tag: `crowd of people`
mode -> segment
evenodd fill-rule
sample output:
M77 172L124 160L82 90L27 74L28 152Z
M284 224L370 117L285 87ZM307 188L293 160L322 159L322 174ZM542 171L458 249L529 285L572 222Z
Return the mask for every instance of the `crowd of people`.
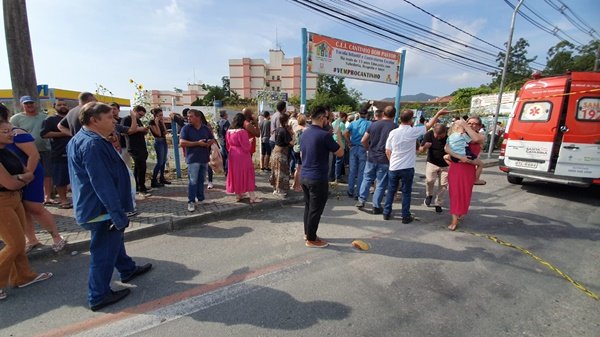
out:
M213 129L203 112L197 109L185 109L183 115L171 114L171 122L176 124L187 167L188 181L187 211L194 212L198 203L207 203L205 189L211 189L213 171L223 169L226 177L225 190L239 202L246 197L251 204L263 201L256 193L256 173L253 156L260 142L260 170L268 174L274 195L284 199L291 189L304 194L304 244L312 248L328 247L328 242L317 235L320 219L328 199L330 182L347 183L347 196L355 200L357 208L364 210L372 190L372 214L382 214L384 220L391 220L393 204L399 189L402 193L401 222L407 224L415 219L410 210L417 152L427 152L425 205L441 214L446 191L449 190L451 221L447 228L456 230L468 211L473 187L479 180L482 164L478 156L486 137L480 133L481 121L477 116L455 120L449 137L448 128L438 120L449 112L442 109L429 120L415 126L413 110L405 110L399 114L399 125L395 124L396 110L391 105L369 117L368 105L355 114L335 113L327 106L315 106L308 114L288 113L286 101L277 102L275 113L263 111L260 118L248 107L230 119L226 111L221 111ZM136 215L136 199L151 197L151 190L171 184L165 173L168 151L168 130L164 122L164 112L159 108L152 108L148 118L144 106L134 106L128 117L120 118L120 105L99 103L92 93L81 93L78 107L69 110L64 101L55 100L56 115L48 116L39 112L32 97L25 96L20 99L23 111L12 116L6 107L0 104L0 210L9 216L0 218L0 236L5 246L0 252L0 299L6 298L5 286L24 287L50 278L53 274L32 272L26 254L40 243L35 236L34 220L52 235L54 251L61 251L67 243L57 230L55 220L45 206L55 204L62 208L74 208L75 222L91 232L88 304L94 311L121 300L130 293L128 289L113 291L110 287L113 269L118 269L122 282L129 282L152 269L152 264L138 265L126 254L122 232L129 226L129 218ZM148 153L147 134L152 136L156 161L148 187L146 183ZM213 165L212 158L216 151L222 159L221 168ZM72 201L66 196L70 185ZM58 201L52 199L56 190Z

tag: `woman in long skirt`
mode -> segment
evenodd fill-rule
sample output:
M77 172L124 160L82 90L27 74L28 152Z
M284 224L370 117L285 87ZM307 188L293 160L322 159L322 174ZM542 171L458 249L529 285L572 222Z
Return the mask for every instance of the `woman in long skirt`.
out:
M275 130L275 146L272 152L270 162L271 166L271 170L270 182L274 189L273 194L283 197L285 197L290 187L289 183L290 177L289 164L289 147L294 145L292 133L288 126L289 115L285 114L281 114L280 119L280 127Z

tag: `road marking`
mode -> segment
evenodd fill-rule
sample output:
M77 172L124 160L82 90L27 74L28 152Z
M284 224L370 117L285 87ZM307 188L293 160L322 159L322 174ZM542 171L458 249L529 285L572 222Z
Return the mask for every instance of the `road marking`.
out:
M296 269L313 262L304 256L288 260L244 273L233 275L226 278L192 288L188 290L170 295L132 307L124 309L119 312L106 314L59 328L37 335L37 337L80 336L126 336L150 329L162 324L230 300L237 297L245 295L262 288L255 286L251 282L269 277L271 281L278 279L278 276L286 275Z

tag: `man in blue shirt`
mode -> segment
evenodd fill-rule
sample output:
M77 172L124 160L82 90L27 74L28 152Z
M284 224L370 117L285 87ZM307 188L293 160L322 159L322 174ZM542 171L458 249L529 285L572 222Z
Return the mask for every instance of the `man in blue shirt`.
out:
M328 246L326 241L318 238L317 233L319 221L327 201L329 184L328 179L328 166L329 153L332 152L338 157L342 157L344 153L344 149L341 142L342 136L338 128L337 142L333 140L332 134L328 131L329 127L329 121L326 108L322 106L316 106L311 112L311 125L303 131L300 148L302 161L301 180L305 203L304 220L305 243L306 247L321 248Z
M203 113L198 110L192 109L188 111L188 117L189 123L184 126L181 131L181 146L186 148L186 162L188 166L188 176L189 180L188 189L188 212L194 212L196 200L201 203L205 200L204 191L204 181L207 172L211 145L215 142L214 137L209 127L201 122L205 119Z
M372 203L372 214L382 214L383 209L381 204L387 189L388 179L389 161L385 152L385 146L389 133L397 127L393 121L396 111L393 106L387 106L384 110L382 119L378 120L370 125L363 137L361 141L364 147L368 149L368 156L363 178L360 188L358 201L356 207L363 208L368 198L369 191L373 181L376 181L376 187Z
M360 117L349 125L345 133L346 142L349 146L350 152L350 164L348 180L348 196L357 200L360 188L362 183L364 171L367 159L367 155L366 150L361 141L371 123L371 122L366 119L368 113L367 109L363 109L359 113Z
M153 267L150 263L139 266L127 255L123 241L124 230L130 224L125 212L133 211L130 179L126 166L107 137L116 129L111 107L103 103L91 102L81 107L80 118L83 127L67 145L67 154L70 178L72 189L75 219L80 226L91 231L90 253L91 257L88 284L88 300L91 310L95 311L121 300L131 292L128 288L112 292L110 285L114 267L119 271L122 282L126 283L147 272Z

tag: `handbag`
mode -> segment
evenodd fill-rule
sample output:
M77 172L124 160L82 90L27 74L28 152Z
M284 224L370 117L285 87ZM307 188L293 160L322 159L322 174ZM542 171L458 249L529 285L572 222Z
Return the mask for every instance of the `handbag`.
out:
M211 146L209 158L209 166L212 168L213 172L219 173L223 172L223 159L221 154L220 149L216 142L211 145Z

